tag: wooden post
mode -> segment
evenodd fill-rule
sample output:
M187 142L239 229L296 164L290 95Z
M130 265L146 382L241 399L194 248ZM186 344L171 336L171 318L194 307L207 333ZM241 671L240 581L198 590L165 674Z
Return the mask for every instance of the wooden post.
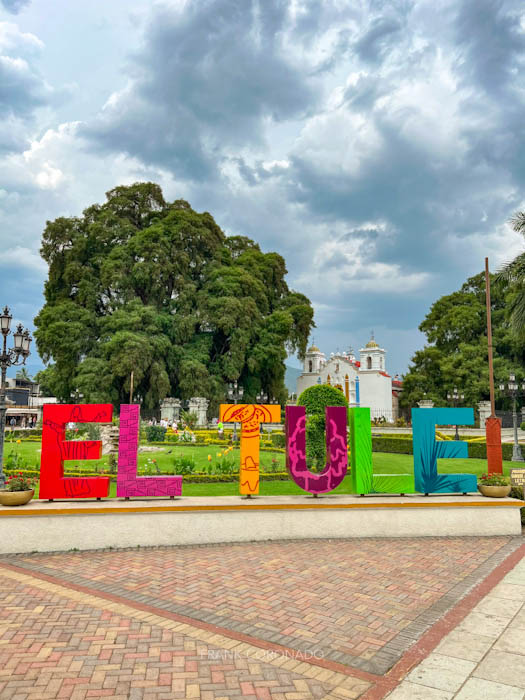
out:
M495 397L493 363L492 331L491 322L491 309L490 282L488 257L485 257L485 266L486 298L487 328L489 372L489 382L491 409L491 415L486 421L485 425L486 433L487 469L488 473L503 473L502 460L501 433L501 421L496 417L495 410Z
M129 403L132 404L133 402L134 374L133 370L132 372L131 370L130 385L130 394Z
M491 406L491 418L495 416L495 395L494 384L493 361L492 331L491 320L491 305L490 284L489 267L488 258L486 256L485 262L486 301L487 327L488 349L489 375L490 398Z

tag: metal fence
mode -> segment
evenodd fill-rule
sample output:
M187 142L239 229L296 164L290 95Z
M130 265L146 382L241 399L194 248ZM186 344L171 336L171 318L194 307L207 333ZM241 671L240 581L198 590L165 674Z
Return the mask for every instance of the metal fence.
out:
M513 415L512 411L496 411L496 416L501 419L501 428L513 428ZM521 416L518 412L518 427L521 422Z

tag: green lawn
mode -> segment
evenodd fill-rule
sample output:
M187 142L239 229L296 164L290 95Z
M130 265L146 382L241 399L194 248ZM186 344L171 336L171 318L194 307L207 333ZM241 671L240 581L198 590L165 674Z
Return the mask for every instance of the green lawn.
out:
M208 455L212 455L212 464L217 458L217 454L223 451L219 446L188 447L174 445L163 448L161 452L139 454L139 466L146 466L147 460L155 459L161 472L173 469L172 460L175 455L193 455L197 464L208 465ZM411 474L413 467L412 455L373 453L374 472L378 474ZM441 473L472 473L478 476L486 471L486 461L477 459L444 459L438 461L438 468ZM238 483L203 484L184 483L183 492L185 496L232 495L238 494ZM261 482L259 493L271 495L304 494L304 492L291 481ZM27 462L35 467L39 467L40 443L24 443L12 445L8 443L5 450L5 457L12 450L17 451ZM262 470L269 470L273 465L273 470L285 471L285 463L284 454L275 452L260 452ZM108 460L106 456L102 460L76 463L78 467L91 471L108 468ZM347 477L334 493L351 493L349 480ZM517 466L511 462L503 462L504 473L508 475L510 467ZM116 485L112 482L110 496L115 497ZM239 453L237 449L232 454L235 458L239 459Z

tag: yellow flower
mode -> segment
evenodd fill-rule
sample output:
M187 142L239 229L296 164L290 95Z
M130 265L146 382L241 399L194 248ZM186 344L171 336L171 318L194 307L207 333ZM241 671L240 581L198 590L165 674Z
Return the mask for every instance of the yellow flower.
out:
M212 457L209 453L208 457L208 461L211 461L212 459Z
M215 455L220 458L221 456L222 458L222 452L221 454L220 452Z
M21 440L19 438L16 442L17 444L21 444Z

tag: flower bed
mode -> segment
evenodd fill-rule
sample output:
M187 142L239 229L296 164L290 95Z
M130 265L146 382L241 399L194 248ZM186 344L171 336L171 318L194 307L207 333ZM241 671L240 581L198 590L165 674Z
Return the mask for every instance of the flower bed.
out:
M235 482L239 480L239 473L236 472L228 474L211 474L195 473L182 475L183 481L189 483L220 483ZM280 472L270 473L260 472L260 481L279 481L290 479L288 472ZM117 480L117 475L108 473L81 473L77 472L65 472L65 476L70 477L98 477L103 476L113 480ZM24 477L39 477L39 472L32 470L24 470ZM161 473L161 476L174 476L174 474ZM138 476L149 476L149 474L143 474L139 471ZM5 474L10 474L6 470Z

